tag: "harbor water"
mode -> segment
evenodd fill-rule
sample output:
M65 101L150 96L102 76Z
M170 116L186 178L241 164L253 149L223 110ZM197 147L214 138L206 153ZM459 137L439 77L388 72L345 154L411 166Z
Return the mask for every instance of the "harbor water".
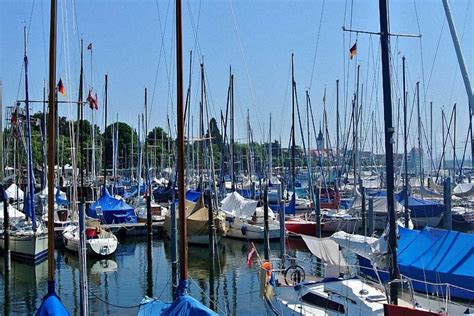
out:
M147 287L152 285L154 297L167 301L172 300L172 292L170 243L166 240L154 239L153 244L153 267L152 276L147 274L147 240L143 237L121 239L115 255L106 259L88 258L89 301L90 315L137 315L138 305L147 292ZM247 254L250 244L245 241L222 239L220 243L216 255L214 276L211 276L208 248L189 246L189 268L190 294L220 314L226 315L265 314L265 307L259 295L258 269L255 264L250 269L247 265ZM19 315L32 315L40 305L42 298L47 293L47 261L43 262L35 266L13 261L7 280L5 278L4 261L2 256L0 263L2 273L0 277L0 314ZM79 262L77 254L63 249L56 249L55 253L56 263L56 291L67 309L73 315L79 315ZM312 257L301 240L288 240L287 245L287 252L305 262L309 267L313 266L314 257ZM213 277L214 289L214 300L210 302L210 276ZM279 243L271 243L272 256L278 256ZM256 244L259 254L263 255L263 244Z

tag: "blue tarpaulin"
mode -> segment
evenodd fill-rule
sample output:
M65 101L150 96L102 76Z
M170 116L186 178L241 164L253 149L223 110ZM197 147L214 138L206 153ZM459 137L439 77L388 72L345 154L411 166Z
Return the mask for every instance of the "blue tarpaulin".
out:
M54 281L48 284L48 294L44 297L42 302L38 310L36 311L35 316L49 316L53 315L58 316L66 316L70 315L62 303L60 299L56 294L54 288Z
M400 273L412 279L434 283L440 285L434 285L421 282L413 281L413 286L416 291L426 293L426 292L444 297L447 292L447 286L444 284L450 284L449 293L451 297L461 299L474 300L474 235L459 232L427 227L420 231L411 230L398 226L400 237L398 244L398 264L400 269ZM388 280L388 272L380 274L382 281ZM367 259L362 259L359 264L366 266L370 264ZM365 268L365 272L370 275L374 273Z
M153 191L153 196L155 200L156 203L168 202L172 200L173 193L173 189L176 197L177 197L177 192L176 188L172 188L174 187L170 181L167 187L160 187Z
M287 204L285 204L285 214L293 215L295 214L296 206L295 208L296 200L295 194L293 194L289 203ZM280 204L270 204L269 202L269 208L270 206L271 210L277 213L281 212L280 211Z
M420 217L435 217L439 216L443 213L445 208L444 205L433 201L419 199L409 196L408 199L408 206L410 210L411 216L415 218ZM398 202L402 205L404 205L404 199Z
M111 196L105 186L102 190L102 194L100 198L88 208L88 216L98 218L97 210L101 210L103 215L99 218L108 224L115 223L136 223L137 219L132 206L130 206L124 201L120 199L117 199Z
M189 190L186 193L186 200L193 202L197 202L201 195L201 191Z
M179 315L183 316L186 315L200 316L219 315L213 311L205 306L201 303L192 297L188 295L179 296L175 301L169 303L152 299L145 300L140 307L138 314L139 316L158 315L178 316Z
M61 192L58 187L56 193L55 197L56 203L59 205L67 206L69 205L69 201L61 196Z

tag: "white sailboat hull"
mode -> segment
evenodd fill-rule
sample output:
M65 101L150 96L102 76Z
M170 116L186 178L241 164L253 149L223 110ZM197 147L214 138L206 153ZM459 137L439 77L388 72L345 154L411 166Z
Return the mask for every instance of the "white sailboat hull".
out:
M48 237L46 231L39 234L27 233L17 233L13 232L9 237L9 246L10 252L12 259L35 262L39 262L45 259L47 255L48 243ZM0 249L3 251L5 248L3 233L3 230L0 236Z
M117 238L111 233L105 231L105 236L100 236L97 238L90 239L86 239L86 252L88 255L107 256L112 255L116 250L118 243ZM63 233L63 239L65 248L71 251L79 252L79 238L78 229L75 227L68 227Z
M246 223L236 222L230 222L226 220L227 231L226 236L227 237L246 240L250 240L263 241L264 239L264 230L263 225L254 225ZM273 226L269 226L269 239L280 239L280 231L279 227L277 227Z

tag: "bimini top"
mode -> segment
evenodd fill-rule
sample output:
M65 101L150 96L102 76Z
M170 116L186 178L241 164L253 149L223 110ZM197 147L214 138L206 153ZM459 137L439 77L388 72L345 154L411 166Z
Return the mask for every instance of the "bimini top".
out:
M108 191L105 187L103 187L101 197L94 203L90 206L88 211L88 215L95 218L99 218L98 211L102 213L103 219L107 224L116 223L122 223L126 222L131 223L135 223L137 220L134 211L133 207L129 205L123 200L112 197Z
M411 230L398 226L400 237L398 249L398 262L402 273L407 274L411 278L436 283L448 283L452 285L468 289L470 292L461 290L456 288L451 288L451 296L471 299L474 299L474 235L459 232L427 227L420 231Z
M182 315L204 316L212 315L219 315L213 311L205 306L201 303L192 297L188 295L180 295L176 300L170 303L154 299L147 299L143 300L138 313L138 316L153 315L184 316Z

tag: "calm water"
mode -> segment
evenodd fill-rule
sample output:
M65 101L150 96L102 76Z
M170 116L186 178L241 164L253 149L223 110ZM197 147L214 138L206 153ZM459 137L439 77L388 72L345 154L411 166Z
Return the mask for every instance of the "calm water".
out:
M90 315L136 315L138 310L136 306L146 294L147 284L147 246L146 239L128 238L121 240L115 255L107 260L99 260L89 259L88 266L89 283L90 291L94 294L89 294ZM241 315L248 313L265 314L265 309L259 295L258 273L256 267L248 268L246 262L248 242L224 239L220 243L218 251L220 259L216 261L214 278L216 311L220 314ZM8 291L5 291L6 281L1 257L0 296L0 314L4 313L5 303L11 315L32 315L39 306L47 290L47 262L34 266L13 262L9 277ZM79 263L76 254L61 249L56 251L56 291L71 315L79 315ZM210 306L209 295L209 281L210 269L207 248L189 246L189 257L190 294L206 305ZM165 300L171 300L171 261L168 241L153 240L153 296ZM309 255L302 240L290 240L287 246L288 252L306 261L310 267L314 258ZM278 243L271 243L271 249L277 256L279 247ZM259 251L263 256L263 245L258 244Z

